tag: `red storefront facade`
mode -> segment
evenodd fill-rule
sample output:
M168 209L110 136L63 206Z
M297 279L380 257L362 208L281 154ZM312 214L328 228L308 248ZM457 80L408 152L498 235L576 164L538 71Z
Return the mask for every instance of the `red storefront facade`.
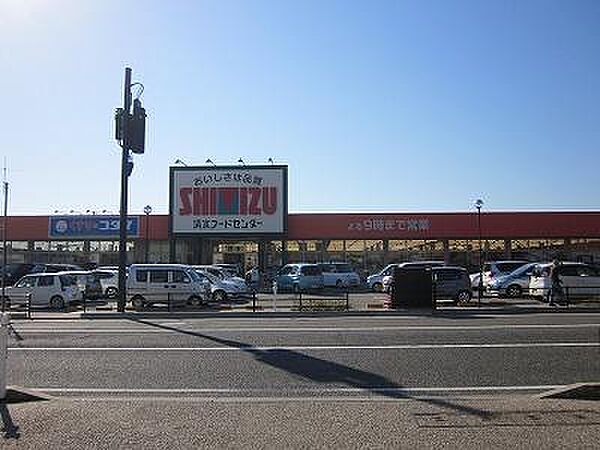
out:
M169 215L138 216L139 228L136 238L129 240L129 262L140 262L145 256L145 247L148 243L149 259L156 262L174 260L185 263L238 262L242 265L257 264L266 267L296 261L348 260L362 270L369 271L389 262L416 259L444 259L450 263L474 266L479 250L479 233L482 238L482 249L486 259L507 258L550 259L556 257L600 262L600 212L486 212L481 214L480 228L476 212L450 213L300 213L287 215L288 229L284 238L253 240L227 240L204 236L173 239L169 234ZM49 223L52 216L14 216L6 219L9 259L14 262L90 262L98 264L112 264L118 249L117 237L100 239L58 239L49 235Z

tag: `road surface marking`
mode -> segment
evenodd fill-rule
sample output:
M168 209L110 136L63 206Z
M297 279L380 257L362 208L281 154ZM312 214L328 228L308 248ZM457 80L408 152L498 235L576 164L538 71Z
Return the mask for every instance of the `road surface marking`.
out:
M439 387L392 387L380 386L312 388L310 387L290 387L285 389L281 389L282 392L338 392L351 393L360 392L422 392L440 392L489 391L526 390L547 390L563 388L569 385L530 385L507 386L501 385L499 386L461 386ZM278 391L278 389L266 388L69 388L55 388L36 387L26 389L47 392L74 392L97 393L234 393L257 392L271 392Z
M334 350L400 350L423 349L453 349L524 348L560 348L589 347L600 347L600 342L545 342L543 343L525 343L465 344L429 344L365 346L257 346L213 347L9 347L8 350L12 352L37 351L68 351L77 352L90 351L94 352L103 351L121 352L140 351L155 351L176 352L195 351L218 352L237 351L250 352L273 351L311 351Z
M180 331L204 333L213 332L237 332L244 333L248 332L257 333L290 332L359 332L400 331L461 331L527 329L567 329L590 328L600 328L600 323L586 323L584 324L518 324L496 325L468 326L395 326L373 327L293 327L249 328L197 328L163 329L129 329L117 328L113 329L91 328L68 328L56 329L28 328L14 327L18 332L32 334L74 334L78 333L101 334L159 334L176 333ZM157 327L170 327L176 324L159 323Z

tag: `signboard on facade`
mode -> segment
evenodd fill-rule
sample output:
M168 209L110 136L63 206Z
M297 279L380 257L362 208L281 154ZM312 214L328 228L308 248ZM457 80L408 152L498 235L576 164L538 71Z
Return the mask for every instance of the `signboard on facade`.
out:
M119 237L120 221L119 216L98 216L94 215L88 216L49 216L49 229L48 234L49 238L68 239L115 239ZM139 237L139 221L138 217L128 217L127 222L127 233L128 237L135 238Z
M217 236L270 235L284 235L287 231L287 166L229 166L203 167L170 167L170 221L172 234L200 234Z

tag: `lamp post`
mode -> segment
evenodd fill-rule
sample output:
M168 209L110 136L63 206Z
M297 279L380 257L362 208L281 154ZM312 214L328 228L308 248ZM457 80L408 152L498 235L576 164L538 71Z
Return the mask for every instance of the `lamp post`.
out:
M145 238L145 263L148 263L149 253L149 215L150 215L152 211L152 207L150 205L146 205L143 210L145 215L146 215Z
M6 166L4 169L4 180L3 182L4 200L3 225L2 230L2 239L3 243L2 258L2 293L1 291L2 299L2 311L4 314L6 307L5 289L6 283L6 278L7 274L6 270L7 262L7 229L8 225L7 220L8 203L9 189L9 184L6 178Z
M478 306L482 305L481 304L481 300L483 289L483 272L482 249L482 239L481 216L481 209L484 203L482 199L477 199L474 205L477 210L478 232L479 265L479 272L478 295Z

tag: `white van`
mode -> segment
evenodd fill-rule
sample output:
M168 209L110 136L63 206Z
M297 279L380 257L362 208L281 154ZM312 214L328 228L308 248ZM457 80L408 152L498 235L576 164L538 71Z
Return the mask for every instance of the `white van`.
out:
M29 274L21 278L14 286L5 288L5 298L12 305L27 305L30 296L32 306L48 306L54 309L62 309L71 304L82 301L82 292L78 289L76 278L66 273Z
M195 306L206 305L210 297L210 284L202 280L190 266L178 264L134 264L130 266L127 281L127 297L134 308L140 308L157 303L162 303L174 305L188 305Z
M575 262L561 262L559 270L559 278L562 284L563 289L568 298L577 298L596 297L600 295L600 274L596 267L583 263ZM551 286L551 273L552 263L538 264L534 269L530 278L529 291L532 296L548 300L548 296Z

